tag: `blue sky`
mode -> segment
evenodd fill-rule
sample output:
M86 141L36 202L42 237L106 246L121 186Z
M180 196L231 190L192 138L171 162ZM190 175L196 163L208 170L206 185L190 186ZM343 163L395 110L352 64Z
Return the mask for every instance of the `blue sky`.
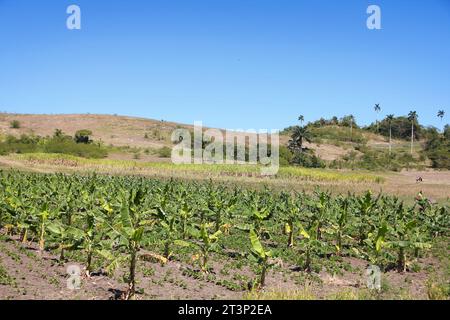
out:
M448 114L442 123L436 116L438 109L444 109L450 115L450 0L347 0L343 1L327 0L130 0L126 1L86 0L0 0L0 111L27 113L96 113L133 115L189 123L199 119L209 126L239 129L280 129L295 123L299 114L303 114L307 120L353 113L360 123L367 124L375 119L374 104L379 102L383 110L378 117L391 113L401 115L413 109L418 112L421 122L439 127L448 122ZM82 31L69 31L66 27L66 7L71 4L80 5L82 13ZM369 4L380 5L382 12L382 30L367 30L366 25L366 10Z

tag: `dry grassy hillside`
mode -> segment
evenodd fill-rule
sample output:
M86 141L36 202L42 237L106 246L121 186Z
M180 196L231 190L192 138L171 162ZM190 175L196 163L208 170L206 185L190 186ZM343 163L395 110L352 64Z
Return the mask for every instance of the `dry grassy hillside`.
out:
M142 118L110 115L77 114L51 115L29 114L6 114L2 113L0 116L0 134L11 134L17 136L24 134L33 134L43 136L52 135L57 128L72 136L77 130L88 129L93 132L93 139L97 141L101 141L108 145L119 146L126 146L142 148L158 148L164 146L170 146L170 136L173 130L180 127L192 129L192 125L186 125L163 121ZM345 155L348 151L342 147L324 144L319 145L305 143L306 146L315 150L318 155L325 160L332 160ZM11 129L11 122L14 120L20 121L20 129ZM286 144L289 138L286 136L280 136L280 144Z
M52 135L57 128L72 136L77 130L88 129L92 131L94 140L100 140L107 144L111 144L115 146L148 147L161 147L170 143L170 135L173 130L178 127L190 127L168 122L141 118L109 115L74 114L62 115L43 115L11 114L0 114L0 132L3 134L11 134L15 135L26 134L33 134L43 136ZM20 121L20 129L12 129L10 123L14 120Z
M179 127L193 129L192 125L188 125L135 117L112 115L78 114L61 114L57 115L35 114L12 114L0 113L0 134L20 136L22 134L33 134L43 136L52 135L56 129L60 129L67 134L74 135L76 131L83 129L92 130L94 141L101 141L107 145L122 147L158 149L164 146L171 146L170 138L172 131ZM320 144L314 143L305 143L305 146L313 150L323 160L330 161L341 158L345 155L354 150L354 145L350 143L342 143L338 144L324 140ZM368 132L364 134L368 142L368 147L376 149L388 149L388 143L384 137ZM393 141L393 148L409 148L408 142L402 141ZM128 159L132 155L116 154L112 153L109 158ZM142 155L141 161L153 161L159 159L151 156ZM280 140L281 145L286 145L289 139L288 135L281 135ZM10 123L15 120L20 121L20 128L12 129ZM415 149L420 150L419 143Z

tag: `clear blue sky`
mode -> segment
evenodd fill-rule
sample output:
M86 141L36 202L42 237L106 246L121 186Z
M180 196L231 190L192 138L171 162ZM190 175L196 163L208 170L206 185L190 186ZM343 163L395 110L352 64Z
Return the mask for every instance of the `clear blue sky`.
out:
M383 109L379 117L392 113L401 116L414 108L424 124L442 127L450 115L450 0L302 0L124 0L120 1L92 0L0 0L0 111L27 113L97 113L134 115L187 123L200 119L208 126L228 128L280 129L295 123L299 114L303 114L307 120L353 113L362 124L375 120L374 103L380 103ZM66 30L66 7L71 4L80 5L82 12L82 31ZM369 4L378 4L382 10L382 30L372 31L366 28L366 9ZM436 117L439 108L448 112L443 123Z

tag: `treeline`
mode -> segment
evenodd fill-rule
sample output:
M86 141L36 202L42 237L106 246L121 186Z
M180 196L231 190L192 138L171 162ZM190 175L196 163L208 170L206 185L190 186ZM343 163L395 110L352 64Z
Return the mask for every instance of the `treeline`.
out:
M383 120L374 122L368 126L359 126L353 115L347 115L341 118L335 116L329 119L322 118L303 125L304 117L300 115L298 119L302 125L289 127L283 130L281 134L288 134L291 138L286 149L281 154L282 159L281 163L297 165L308 167L320 167L343 168L386 169L398 171L404 168L422 167L426 165L425 160L429 159L433 168L441 168L450 169L450 126L446 125L443 132L432 126L426 127L419 123L417 112L411 111L408 116L400 116L388 115ZM326 164L309 149L304 147L304 141L313 142L319 145L325 140L337 146L341 146L346 143L352 143L356 149L343 157ZM374 150L367 146L367 137L363 132L371 132L384 136L389 142L389 150ZM392 139L411 141L411 150L392 150ZM420 142L424 148L418 154L418 158L413 155L413 144L416 140ZM440 111L437 116L443 119L444 111Z
M43 137L35 135L29 135L23 134L19 137L11 135L4 137L0 140L0 155L7 155L13 153L17 153L21 154L28 153L36 153L40 152L45 153L54 153L65 154L87 158L103 158L107 156L107 150L99 143L94 143L94 141L90 139L92 132L88 130L81 130L76 132L75 136L66 135L61 130L57 129L52 136Z
M437 131L437 129L433 128L428 130L427 142L426 140L424 151L429 159L431 160L433 168L443 168L450 169L450 125L446 125L442 134Z

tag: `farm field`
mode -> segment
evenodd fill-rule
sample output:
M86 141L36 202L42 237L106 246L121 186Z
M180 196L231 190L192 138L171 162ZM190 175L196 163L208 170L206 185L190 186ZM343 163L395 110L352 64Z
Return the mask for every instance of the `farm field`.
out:
M0 298L5 299L448 299L450 265L448 259L449 214L448 201L436 203L412 194L405 203L394 196L375 192L332 193L323 188L334 176L315 181L315 187L303 193L280 189L273 185L257 188L217 181L141 176L91 174L86 172L54 173L8 170L0 173L0 196L2 200L0 211ZM367 289L367 265L377 265L382 269L380 291ZM66 273L69 267L80 267L81 290L67 290L67 281L74 278ZM382 184L390 182L386 179L361 183L361 188L370 189L370 183ZM33 167L33 171L43 170L43 167Z
M335 194L351 192L362 193L371 189L374 193L382 192L395 195L406 201L410 201L421 191L433 201L444 203L449 202L450 188L450 174L449 170L436 171L432 170L424 171L381 172L358 170L315 169L296 167L281 167L277 177L261 177L259 168L254 166L200 165L175 165L170 163L107 159L88 159L59 154L29 154L17 155L0 156L0 169L7 170L14 169L33 172L50 173L56 172L67 173L88 173L93 172L116 175L134 175L167 179L173 177L181 179L202 181L211 179L222 183L245 186L252 188L260 188L266 186L279 190L313 191L318 186ZM417 177L423 177L421 184L416 182Z

